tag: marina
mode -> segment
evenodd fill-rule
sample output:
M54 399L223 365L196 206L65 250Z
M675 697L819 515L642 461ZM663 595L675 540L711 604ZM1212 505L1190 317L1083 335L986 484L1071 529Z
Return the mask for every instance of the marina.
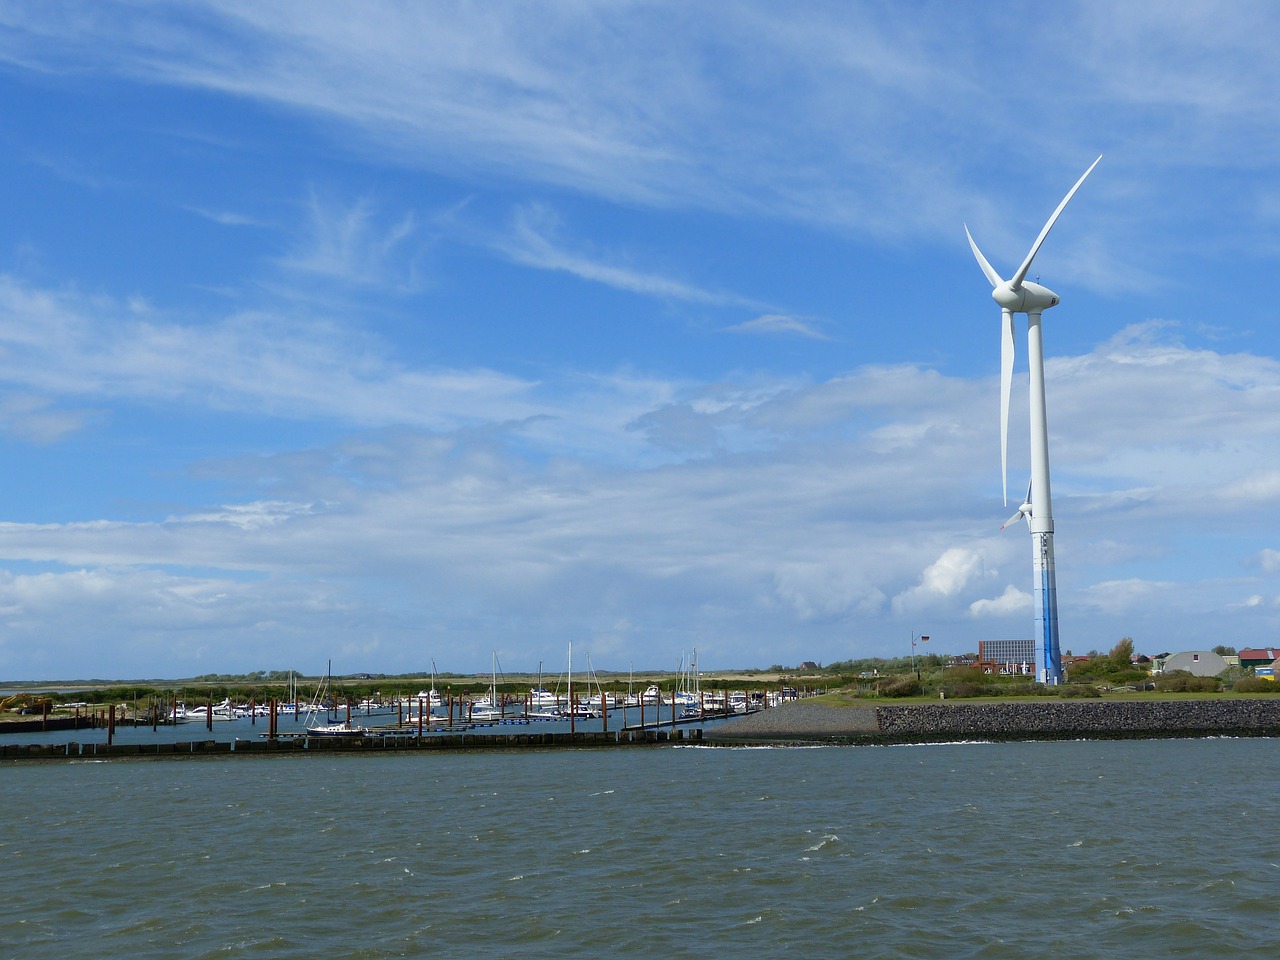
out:
M0 759L81 758L334 750L443 750L463 748L640 745L701 740L703 730L733 718L769 709L798 696L791 688L716 696L703 692L694 700L675 691L660 692L655 684L639 696L599 692L593 702L555 695L538 686L518 698L492 692L487 698L456 697L427 688L411 697L303 704L295 699L286 704L224 701L195 707L180 703L112 704L102 707L75 706L72 716L41 716L0 723Z

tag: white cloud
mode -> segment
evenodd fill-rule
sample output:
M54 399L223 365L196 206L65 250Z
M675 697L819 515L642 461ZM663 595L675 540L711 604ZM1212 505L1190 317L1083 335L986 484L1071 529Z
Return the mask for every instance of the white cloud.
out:
M1030 613L1033 608L1033 598L1031 594L1009 583L1001 595L992 599L980 599L970 604L969 611L974 617L1000 617L1016 614Z
M285 269L350 284L383 288L393 287L405 292L416 284L413 274L414 240L418 227L413 212L401 214L388 223L378 223L378 212L370 199L364 198L347 205L322 198L313 191L308 204L309 227L296 249L278 261Z
M982 572L984 558L978 553L967 548L953 547L948 549L924 570L917 585L893 598L894 609L900 612L907 612L939 600L955 597L968 586L973 579Z
M99 4L70 18L37 6L9 12L0 58L43 71L98 70L153 83L216 92L329 122L334 140L355 152L460 176L496 175L572 189L619 202L755 213L819 222L884 238L952 236L964 210L977 211L980 234L1022 252L1029 223L1005 223L1010 184L989 174L998 157L1004 169L1026 169L1056 187L1099 142L1118 141L1143 158L1187 156L1185 109L1192 109L1205 133L1191 145L1218 160L1247 165L1261 143L1280 141L1280 126L1255 110L1240 124L1241 106L1268 102L1280 84L1274 70L1244 71L1275 13L1263 6L1206 32L1198 17L1168 18L1160 7L1126 9L1127 32L1085 6L1023 23L1020 50L1001 49L1003 70L993 69L990 44L1011 13L1001 6L922 19L909 8L872 11L856 6L812 10L802 20L766 4L719 6L576 4L531 12L521 7L363 4L358 24L342 4L210 4L164 9ZM1096 285L1139 277L1121 237L1089 250L1060 235L1058 256ZM1041 144L1001 137L1003 116L1032 112L1053 116L1063 146L1048 164ZM1118 162L1112 192L1150 191L1150 178ZM1100 111L1098 103L1132 101L1132 110ZM954 145L975 142L993 145L962 156ZM1061 55L1047 63L1034 52L1051 47ZM1037 83L1012 82L1034 70ZM1167 205L1143 204L1150 217Z
M553 234L558 227L558 218L544 205L534 205L518 210L510 236L493 241L493 248L516 263L538 269L567 272L581 279L646 296L722 306L731 305L758 308L758 302L734 294L704 289L689 283L623 265L611 264L599 258L565 250L554 242Z
M812 321L793 316L781 314L764 314L754 319L727 327L727 331L761 335L793 335L810 339L827 340L832 339L816 328Z
M343 603L344 588L322 583L243 582L227 578L176 575L146 568L101 568L23 574L0 571L0 619L8 642L0 644L0 674L13 676L12 670L36 678L120 677L122 668L134 677L156 676L155 669L182 663L196 672L221 672L227 662L262 665L245 669L274 669L282 657L296 668L318 673L320 654L311 654L313 662L303 662L302 652L311 641L338 649L338 636L356 634L351 608ZM21 638L37 638L39 642L26 644Z
M556 416L519 434L470 428L370 430L329 448L213 461L202 470L251 489L269 481L273 495L172 513L154 520L0 524L0 556L49 568L48 575L11 574L6 631L14 638L28 637L58 597L69 598L53 623L69 633L132 629L139 615L111 612L135 601L165 612L172 629L193 639L179 651L194 656L213 638L252 663L250 646L229 638L239 629L299 631L329 617L321 632L340 650L339 626L358 621L363 644L400 635L406 618L431 631L433 655L471 657L468 637L491 635L511 660L551 656L566 635L644 638L651 651L698 646L706 663L748 663L751 650L772 663L791 649L803 658L840 659L927 616L930 633L949 648L972 647L988 619L1026 614L1031 567L1023 536L1000 536L991 380L968 383L909 368L869 368L823 383L743 383L714 391L652 379L602 378L591 385L593 403L557 402ZM1195 538L1228 521L1256 526L1253 502L1213 502L1213 523L1199 524L1188 511L1211 492L1219 477L1179 467L1198 459L1194 437L1225 439L1252 463L1267 455L1255 429L1219 413L1240 401L1233 390L1206 389L1199 378L1255 363L1245 355L1204 364L1166 364L1203 403L1196 412L1141 402L1130 405L1123 450L1096 445L1073 416L1054 421L1072 456L1055 460L1059 594L1065 634L1102 648L1142 622L1161 646L1230 616L1242 596L1270 594L1237 564L1224 568L1194 549ZM690 439L698 456L645 459L644 438L625 426L674 407L719 439ZM1064 408L1109 390L1111 371L1084 357L1056 394ZM109 378L114 390L149 398L169 382L161 364ZM1133 472L1152 482L1139 500L1074 493L1109 476L1125 490ZM74 382L75 356L48 352L44 378ZM1162 442L1169 415L1187 417L1182 445ZM375 653L388 664L417 662L388 640ZM1261 544L1252 552L1265 574L1280 566L1276 551ZM413 372L369 366L370 374L400 378ZM304 357L298 379L313 380ZM113 589L121 607L103 607Z
M87 411L79 410L55 409L53 399L27 394L19 394L0 397L0 431L29 442L45 444L55 443L80 430L91 416Z
M517 420L552 412L533 398L534 383L486 369L407 370L390 358L387 345L324 318L262 312L233 314L204 323L181 324L155 313L145 317L108 298L42 290L0 274L0 377L47 397L23 416L24 430L38 430L41 422L53 423L54 412L46 407L60 399L106 398L151 403L187 402L194 406L305 419L333 418L352 423L381 425L397 423L446 427L466 422ZM59 413L68 429L74 426L72 414Z

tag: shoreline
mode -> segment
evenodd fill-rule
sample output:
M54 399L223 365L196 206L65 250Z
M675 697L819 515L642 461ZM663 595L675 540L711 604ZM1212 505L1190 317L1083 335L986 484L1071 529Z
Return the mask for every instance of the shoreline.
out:
M888 705L873 703L837 707L808 702L788 703L757 714L735 719L705 733L704 742L724 746L775 743L890 744L939 743L979 740L1014 741L1065 739L1143 739L1223 736L1280 737L1280 698L1242 698L1229 700L1096 701L1092 700Z
M1280 738L1280 697L1217 700L1104 701L1084 700L1015 702L886 704L877 702L837 706L801 700L702 726L695 721L686 725L570 733L463 733L425 737L375 735L333 738L290 735L275 739L219 741L209 740L121 744L0 744L0 761L205 756L323 755L334 752L396 752L600 748L685 744L710 746L897 745L937 743L1243 737Z

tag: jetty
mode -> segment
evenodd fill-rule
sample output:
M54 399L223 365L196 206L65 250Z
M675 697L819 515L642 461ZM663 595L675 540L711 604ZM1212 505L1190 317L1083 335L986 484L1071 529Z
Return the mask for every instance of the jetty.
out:
M82 760L287 755L326 755L355 752L435 752L513 750L536 748L573 748L640 747L702 742L702 728L664 727L610 731L575 732L481 733L462 731L447 735L416 736L379 733L350 737L302 736L227 741L209 740L137 743L0 744L0 760Z
M988 741L1078 739L1147 739L1181 737L1280 737L1280 696L1201 699L1121 700L1057 700L894 704L872 701L835 705L806 701L788 703L762 713L738 719L706 731L706 743L723 745L823 743L854 744L895 744Z

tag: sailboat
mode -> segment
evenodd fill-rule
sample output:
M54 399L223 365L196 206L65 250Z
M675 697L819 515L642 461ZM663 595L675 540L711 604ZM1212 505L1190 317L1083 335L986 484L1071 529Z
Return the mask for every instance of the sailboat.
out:
M542 661L539 662L537 685L530 690L528 707L525 713L526 718L547 720L559 718L559 706L560 700L557 694L544 688L542 678Z
M498 666L495 650L493 657L491 687L488 698L476 701L472 704L468 714L471 721L489 722L504 719L503 705L499 702L496 690L496 677Z
M584 706L575 703L573 692L572 663L572 642L568 646L568 702L565 708L559 711L559 716L566 719L588 719L598 717L599 713Z
M317 711L324 698L332 690L331 661L330 659L325 680L317 694L316 698L307 717L307 736L344 737L357 737L367 735L370 731L364 726L351 724L349 719L339 722L321 724L318 722Z
M436 687L436 667L434 659L432 659L431 685L429 689L420 691L407 702L410 723L418 723L420 718L413 711L421 707L422 716L421 721L430 722L435 709L444 706L444 701Z

